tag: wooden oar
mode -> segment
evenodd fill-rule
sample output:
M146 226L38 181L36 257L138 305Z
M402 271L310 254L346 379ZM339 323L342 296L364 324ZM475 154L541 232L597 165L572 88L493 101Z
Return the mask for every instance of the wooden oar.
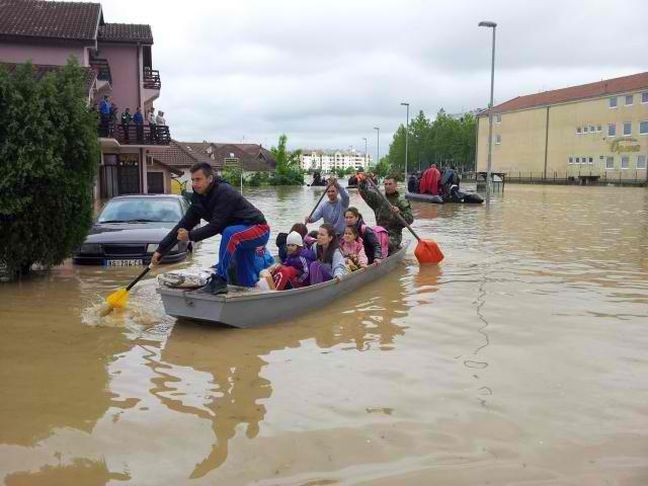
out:
M400 213L394 213L399 219L402 224L407 227L412 234L418 241L417 245L414 252L417 259L420 264L438 264L444 259L444 255L436 242L432 240L424 240L420 238L406 221ZM368 176L366 179L375 190L391 208L392 205L384 194L378 189L373 181Z
M106 299L106 304L101 308L100 315L103 316L109 314L113 309L126 307L128 300L128 293L136 283L137 283L155 266L151 262L127 287L118 289L109 295ZM166 252L166 251L161 253L160 260Z

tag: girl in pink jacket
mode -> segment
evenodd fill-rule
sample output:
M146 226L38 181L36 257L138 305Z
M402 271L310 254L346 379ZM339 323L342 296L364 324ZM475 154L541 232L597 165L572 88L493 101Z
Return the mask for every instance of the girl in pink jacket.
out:
M368 259L364 249L363 241L360 237L356 226L352 225L345 227L340 245L340 249L345 259L345 263L351 271L356 270L359 268L366 267L368 263Z

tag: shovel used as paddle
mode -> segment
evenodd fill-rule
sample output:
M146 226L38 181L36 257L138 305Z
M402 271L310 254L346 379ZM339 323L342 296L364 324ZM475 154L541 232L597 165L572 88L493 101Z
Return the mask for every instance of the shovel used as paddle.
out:
M421 239L406 221L400 213L394 213L400 221L412 234L418 241L417 245L414 252L419 264L438 264L445 258L440 248L436 242L432 240L425 240ZM367 176L367 181L391 208L392 205L384 194L378 189L373 181Z
M118 289L109 295L106 299L106 303L100 312L101 317L110 313L113 309L126 307L128 300L128 293L136 283L137 283L155 266L151 262L127 287ZM168 251L160 252L160 260L166 253Z

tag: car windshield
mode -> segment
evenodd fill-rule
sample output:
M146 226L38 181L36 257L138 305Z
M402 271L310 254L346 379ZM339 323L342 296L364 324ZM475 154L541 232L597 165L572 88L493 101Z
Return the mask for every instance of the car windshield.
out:
M181 206L177 201L170 199L158 199L130 198L109 201L105 208L102 211L98 219L98 223L119 222L177 222L182 218Z

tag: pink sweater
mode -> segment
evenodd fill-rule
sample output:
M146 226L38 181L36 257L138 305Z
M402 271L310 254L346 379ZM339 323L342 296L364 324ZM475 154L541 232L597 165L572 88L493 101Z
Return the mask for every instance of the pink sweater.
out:
M345 257L356 257L360 265L365 266L369 263L365 252L363 242L361 238L359 238L355 241L350 243L343 239L340 244L340 249L342 253Z

